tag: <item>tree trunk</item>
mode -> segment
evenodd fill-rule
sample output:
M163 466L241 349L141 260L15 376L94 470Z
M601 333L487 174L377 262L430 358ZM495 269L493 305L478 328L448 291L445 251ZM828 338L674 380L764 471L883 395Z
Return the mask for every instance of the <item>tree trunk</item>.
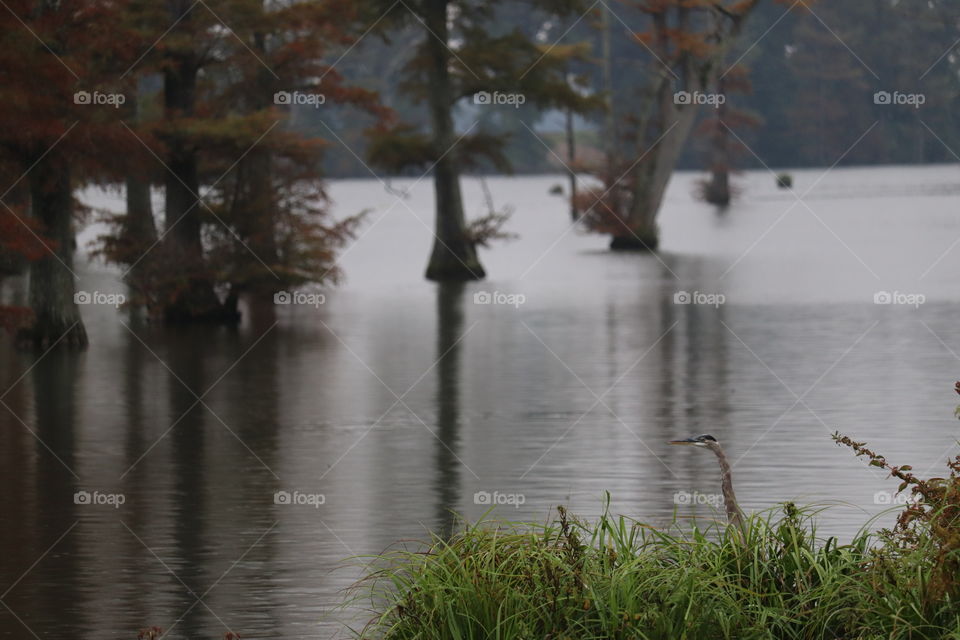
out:
M717 106L716 129L711 137L711 156L710 163L711 177L704 194L705 200L710 203L722 206L728 205L731 198L729 180L730 157L729 144L729 134L726 124L727 105L725 100ZM717 84L718 95L726 96L722 77Z
M47 350L52 346L85 347L88 340L75 298L75 282L72 270L75 238L72 223L72 193L69 170L66 164L51 152L35 165L29 175L32 214L42 225L42 232L48 243L49 250L38 260L31 264L29 288L30 304L34 314L34 323L19 333L17 342L22 346Z
M126 176L126 211L120 231L120 240L123 246L123 254L127 263L132 265L125 278L127 284L137 297L143 296L147 307L151 306L149 295L143 295L151 290L151 280L154 275L152 265L157 255L151 252L158 240L151 199L151 185L150 180L136 174L134 170Z
M126 177L126 213L123 232L124 238L128 239L138 246L144 245L148 246L157 239L157 235L153 215L149 180L131 174Z
M250 248L267 265L275 265L278 259L278 252L275 234L276 222L274 212L276 205L272 181L273 173L273 157L268 149L254 149L247 155L247 167L250 171L246 177L251 209L248 215ZM267 282L276 285L276 279L266 271L262 278Z
M687 104L675 104L673 75L661 72L655 91L657 110L655 116L656 130L662 137L633 169L633 192L624 232L614 235L611 241L610 249L645 250L656 250L659 241L656 217L677 161L696 119L698 105L694 99ZM712 56L705 60L699 60L687 54L679 66L680 76L688 93L703 92L715 85L726 50L741 30L743 22L760 0L747 0L734 18L726 12L717 12L711 17L714 21L710 40L714 43ZM652 14L659 50L665 53L671 30L664 13ZM689 7L680 7L675 31L687 32L691 19ZM649 121L645 116L637 129L641 138L646 134Z
M461 281L482 279L486 275L478 259L474 243L468 238L459 179L459 169L456 151L451 149L456 140L452 115L454 100L453 86L448 67L449 61L447 18L448 0L425 0L426 44L429 55L431 88L429 102L433 131L433 143L438 160L433 168L436 203L436 223L434 244L426 272L426 279L441 281Z
M276 270L280 259L276 238L276 201L273 182L273 154L265 148L253 148L235 169L237 182L230 212L231 220L240 236L253 255L249 256L250 263L241 281L231 283L231 295L236 298L243 292L270 298L282 282L260 262Z
M133 168L126 176L126 213L121 231L121 236L124 243L140 251L144 251L155 243L158 237L153 212L151 197L151 181L146 173ZM140 122L139 95L135 94L131 107L135 121ZM132 275L136 278L138 264Z
M578 211L576 206L577 190L577 178L575 168L575 152L576 154L575 141L574 116L572 110L568 109L566 115L566 129L567 157L569 173L570 195L570 213L573 221L577 221L579 217Z
M272 151L265 145L259 145L250 151L242 163L244 179L248 202L246 207L241 206L242 213L240 222L249 226L245 231L250 249L259 260L274 269L279 260L276 238L277 218L276 211L277 205L273 182L274 159ZM268 108L278 84L270 70L260 64L257 73L257 95L250 96L250 108L255 111ZM250 285L257 290L275 289L279 283L276 277L264 268ZM253 48L262 57L266 59L268 55L266 37L263 32L258 31L253 34ZM265 19L267 10L262 4L260 9Z
M184 278L174 297L165 307L164 317L167 322L222 321L221 306L207 274L202 245L199 194L198 153L190 142L175 134L167 140L168 152L165 162L167 166L165 185L165 253L171 267L176 269ZM194 110L196 82L199 65L191 54L177 54L169 56L164 73L164 101L168 117L192 116Z
M674 105L673 85L666 77L661 80L656 92L658 132L667 132L646 154L633 170L633 190L630 208L627 218L627 227L622 233L614 234L609 247L614 250L631 250L652 251L658 249L659 239L656 218L676 163L695 122L698 107L694 104ZM689 83L687 91L703 90L699 84Z
M206 272L201 239L201 226L196 195L199 188L196 153L177 144L172 147L167 163L169 170L165 184L165 226L168 231L165 241L165 252L171 268L176 268L183 277L184 283L173 300L168 302L164 312L165 321L172 323L211 320L219 313L220 305Z
M26 273L28 268L28 261L20 252L8 247L0 247L0 277L8 275L20 275ZM25 181L21 181L8 191L8 195L4 198L5 202L13 211L22 212L29 210L30 193L29 186ZM9 214L5 207L0 210L0 216Z

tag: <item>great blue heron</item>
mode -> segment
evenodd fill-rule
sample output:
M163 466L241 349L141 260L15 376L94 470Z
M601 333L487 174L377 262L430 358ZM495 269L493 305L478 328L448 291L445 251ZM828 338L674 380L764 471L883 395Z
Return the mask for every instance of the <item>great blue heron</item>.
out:
M721 469L721 486L728 523L736 526L741 533L745 532L744 527L745 517L737 502L733 488L731 468L719 443L713 435L704 434L682 440L669 441L670 445L685 445L709 448L716 455Z

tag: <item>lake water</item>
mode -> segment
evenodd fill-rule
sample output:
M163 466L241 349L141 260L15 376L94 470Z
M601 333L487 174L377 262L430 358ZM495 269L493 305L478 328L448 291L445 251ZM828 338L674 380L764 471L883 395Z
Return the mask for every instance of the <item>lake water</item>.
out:
M895 484L833 444L828 434L837 429L922 472L940 473L946 455L956 453L953 382L960 377L960 215L960 166L795 171L796 195L776 189L771 174L751 171L736 178L742 197L724 213L693 199L695 175L677 174L661 214L663 251L657 256L611 254L605 240L570 227L565 201L547 192L562 176L488 179L497 204L516 208L509 226L520 238L481 252L488 281L444 288L421 279L432 236L432 184L397 180L392 186L412 191L402 202L370 179L332 183L332 196L341 215L371 209L361 237L343 254L344 284L325 291L325 303L248 309L240 328L172 330L146 324L107 305L82 308L92 346L82 355L52 353L39 360L0 342L4 410L0 407L0 542L0 638L130 638L149 624L171 629L170 638L220 638L228 628L250 638L325 638L344 633L342 624L363 614L334 609L360 572L346 558L380 552L399 540L420 540L450 525L453 512L477 519L496 500L495 518L544 521L558 503L587 518L597 515L609 490L614 511L659 524L677 513L710 518L719 475L709 452L665 445L668 439L707 432L720 439L732 460L739 501L748 512L784 501L835 505L821 516L823 533L848 537L876 513ZM80 290L122 292L115 269L80 261ZM471 218L485 209L478 181L463 183ZM679 291L722 305L675 303ZM117 205L116 194L88 193L89 202ZM920 304L874 304L877 292ZM75 504L81 490L103 504Z

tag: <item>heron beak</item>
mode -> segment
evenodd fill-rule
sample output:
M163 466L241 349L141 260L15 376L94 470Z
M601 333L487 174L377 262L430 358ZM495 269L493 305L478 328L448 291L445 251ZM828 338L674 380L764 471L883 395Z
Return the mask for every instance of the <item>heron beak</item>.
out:
M675 445L692 445L699 444L699 441L692 437L682 440L677 440L669 441L668 444Z

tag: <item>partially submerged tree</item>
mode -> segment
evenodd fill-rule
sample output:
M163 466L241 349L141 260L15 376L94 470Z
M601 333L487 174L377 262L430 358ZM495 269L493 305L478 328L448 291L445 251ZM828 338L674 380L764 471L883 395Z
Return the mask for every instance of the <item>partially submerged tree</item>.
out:
M200 193L200 143L202 132L196 129L211 124L198 119L198 83L200 71L217 61L214 30L219 24L210 13L189 0L169 0L158 27L166 24L177 25L158 46L161 56L160 67L163 77L163 96L164 118L156 133L165 145L164 163L167 169L164 176L165 203L163 253L168 263L177 265L183 284L165 306L164 319L171 322L224 319L221 306L207 272L202 243L202 224L203 210Z
M496 25L498 2L439 0L417 0L393 5L387 13L394 25L416 22L422 26L413 55L405 67L406 75L403 87L407 94L424 102L429 110L430 130L424 133L407 124L381 130L372 142L369 159L376 164L396 173L415 166L432 171L436 201L435 239L426 272L427 279L442 281L476 280L486 276L477 255L476 245L484 240L471 233L464 211L459 179L464 169L487 162L502 170L510 169L502 152L505 136L478 130L456 131L453 111L463 99L472 97L476 108L493 108L502 103L510 105L527 103L542 107L563 107L581 110L593 106L590 98L579 95L567 82L564 72L571 55L582 55L582 49L538 44L534 36L516 29L504 31ZM528 0L529 10L551 15L566 14L578 8L577 0ZM369 0L374 7L391 7L388 0Z
M632 132L631 154L615 153L610 165L602 170L603 187L581 193L577 200L584 222L594 231L611 234L611 249L656 250L659 240L656 217L678 158L693 128L701 104L717 104L716 82L724 70L724 54L741 30L744 21L760 0L644 0L630 4L647 17L649 28L634 35L641 55L648 59L648 83L639 89L638 108L626 124Z
M140 144L135 144L126 154L124 168L125 211L119 213L111 211L102 212L103 221L113 228L113 233L100 238L101 245L93 253L110 257L114 261L131 267L123 278L134 295L143 290L146 284L152 257L149 252L159 241L152 199L151 189L163 176L158 172L155 160L151 153ZM119 112L125 124L136 130L145 131L144 122L157 118L156 114L149 114L157 93L146 89L149 84L159 84L159 78L145 74L134 81L124 109Z
M0 119L5 123L0 138L0 164L17 169L9 175L21 176L9 188L26 185L24 197L11 205L4 202L5 227L15 223L27 229L42 251L30 250L29 299L33 322L19 330L18 343L43 349L56 345L83 347L88 339L75 299L74 246L74 188L79 184L115 175L116 165L123 160L124 142L114 115L124 96L119 87L108 88L108 83L117 78L134 44L116 18L124 3L105 4L88 0L21 0L8 2L0 13L0 32L4 41L0 49ZM25 221L28 213L33 223Z
M717 83L717 95L722 97L714 113L709 114L701 123L699 133L707 139L709 178L700 184L700 195L706 202L724 207L730 203L732 196L730 174L734 167L736 157L742 154L744 150L740 141L742 134L734 133L737 128L755 127L759 125L761 119L748 111L734 106L732 102L735 95L749 93L752 88L747 70L738 64L720 77Z
M375 94L347 86L324 57L332 46L349 46L358 36L362 25L352 3L342 0L272 6L262 0L232 0L220 4L216 15L201 5L174 2L165 7L143 4L138 22L159 33L175 25L145 65L163 74L163 118L142 123L137 135L160 150L166 195L163 242L154 249L148 235L140 234L140 242L115 242L118 237L130 238L121 224L112 237L104 238L103 251L111 261L143 267L138 275L139 299L168 322L229 322L239 319L238 300L243 292L261 295L310 282L322 282L336 277L335 249L348 239L359 219L355 216L338 222L331 220L321 178L320 162L325 141L305 138L281 124L287 109L327 107L347 103L382 116Z
M718 97L722 97L722 101L718 104L715 117L708 119L707 123L711 130L709 134L710 139L709 162L710 177L703 188L703 198L709 203L725 207L730 203L731 197L729 176L731 163L730 158L730 131L727 124L728 106L727 102L729 97L726 84L722 76L718 81L716 89Z

